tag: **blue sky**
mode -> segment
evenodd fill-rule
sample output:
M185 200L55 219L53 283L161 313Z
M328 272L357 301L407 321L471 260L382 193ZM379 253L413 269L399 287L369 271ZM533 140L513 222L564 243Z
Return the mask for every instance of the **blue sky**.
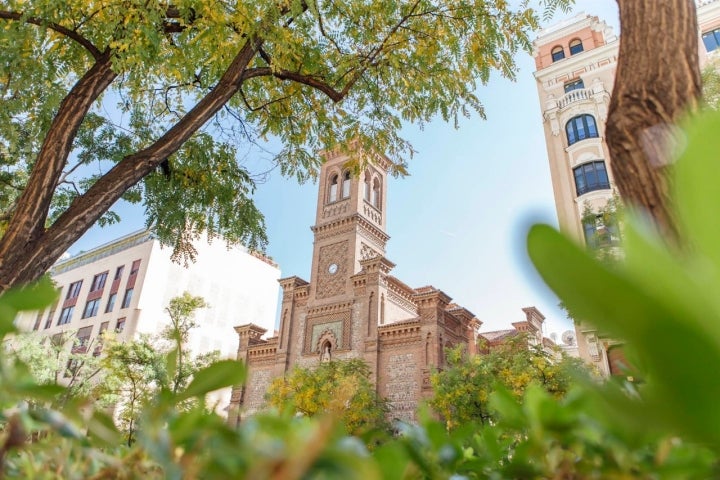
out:
M558 301L537 276L525 253L524 241L527 229L534 222L557 224L536 85L533 75L534 63L529 54L519 54L516 60L520 69L515 82L496 76L478 92L487 114L487 121L475 116L462 121L458 130L440 120L429 123L422 129L408 124L403 131L417 152L410 162L410 176L389 181L387 227L390 238L386 256L397 265L392 273L410 286L417 287L430 284L442 290L484 322L481 331L509 328L511 322L524 320L522 307L535 306L546 316L546 334L571 329L571 323L557 306ZM317 185L310 183L300 185L273 172L267 181L259 185L254 199L265 216L270 243L266 252L280 264L283 277L296 275L309 280L313 238L309 227L314 223ZM142 210L120 210L123 222L103 229L93 228L69 250L72 255L143 227ZM617 7L614 0L578 0L572 14L556 16L549 24L580 12L601 16L618 32ZM253 159L262 170L264 158Z

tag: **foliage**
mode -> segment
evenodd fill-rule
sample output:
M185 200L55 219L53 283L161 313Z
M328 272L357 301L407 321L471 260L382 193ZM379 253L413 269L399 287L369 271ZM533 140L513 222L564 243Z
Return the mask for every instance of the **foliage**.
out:
M720 173L715 155L719 148L720 113L688 128L688 146L674 168L676 214L683 233L678 244L666 242L631 210L624 228L625 261L608 266L548 226L533 226L528 239L529 254L548 283L574 311L609 334L626 341L625 346L644 382L637 384L614 378L601 385L582 380L559 399L538 384L527 386L521 396L499 385L489 397L490 423L468 421L449 431L444 423L421 411L419 424L396 424L399 435L375 446L371 453L358 438L346 436L337 419L348 392L338 392L335 404L324 414L296 416L294 410L256 415L232 429L201 405L205 392L243 382L244 370L237 362L221 361L196 373L187 387L176 394L162 386L141 409L137 440L131 447L123 446L112 420L81 398L54 409L50 404L62 387L37 383L22 360L0 353L0 463L4 476L23 478L217 478L475 479L531 478L554 479L642 478L651 479L703 479L720 477L720 439L717 404L720 383L713 372L720 358L720 250L720 221L713 208L720 200L714 181ZM0 338L16 332L11 321L19 310L45 308L57 294L45 281L32 289L10 290L0 298ZM195 395L198 403L185 409L177 406Z
M714 406L720 396L720 381L714 377L712 366L720 359L720 305L715 294L720 280L720 259L717 246L720 239L720 223L712 207L719 195L714 183L720 172L714 158L719 143L713 132L720 124L720 116L716 112L688 128L688 145L674 167L674 193L676 213L681 234L678 244L669 244L635 212L625 229L625 261L617 265L607 266L593 259L548 227L535 226L529 236L530 255L545 280L565 301L570 309L611 335L627 341L626 348L632 364L637 366L646 382L633 397L624 396L613 390L606 391L607 400L627 422L629 428L650 428L680 436L708 445L717 452L720 447L720 435L714 427L719 414Z
M589 247L594 250L596 257L602 260L609 262L618 261L620 256L618 247L622 242L623 206L622 200L615 190L612 196L607 202L598 209L594 209L586 202L584 205L581 220L583 226L588 225L592 226L593 233L591 238L586 238L586 242Z
M34 280L90 226L120 220L110 208L119 198L144 205L148 224L163 244L173 245L177 254L186 258L195 255L190 242L203 232L255 249L266 244L263 217L252 201L257 175L239 158L257 144L274 139L283 146L272 161L284 175L303 181L317 176L322 150L340 148L361 151L353 168L372 159L371 151L389 155L393 174L406 174L405 160L413 148L399 135L403 122L425 123L436 116L455 123L474 112L485 115L475 88L487 82L493 70L512 79L515 73L514 53L531 48L530 33L539 26L539 14L567 8L571 0L537 0L534 5L496 0L411 1L347 0L339 1L253 0L238 2L179 0L170 3L117 0L72 2L7 0L0 9L0 99L0 226L9 233L0 240L0 255L7 255L6 264L0 266L0 287ZM42 261L25 262L30 245Z
M709 61L702 72L702 81L703 85L702 96L702 100L705 107L714 110L718 110L720 107L720 72L718 69L720 65L716 59Z
M385 418L387 411L386 401L378 398L375 387L370 380L370 370L367 364L360 359L330 361L321 364L315 369L297 367L285 377L276 378L269 387L266 397L269 405L279 410L288 409L292 412L312 417L325 413L332 413L338 416L349 433L358 435L371 431L383 430L388 428Z
M517 398L521 398L531 384L537 384L556 398L563 398L569 387L573 374L578 375L584 370L580 361L563 355L559 352L551 355L538 345L529 346L527 335L516 335L484 355L468 356L461 346L447 351L447 367L430 375L434 393L428 404L445 420L447 428L453 429L472 421L487 425L497 420L490 403L491 394L500 385Z
M194 318L195 310L209 306L203 298L184 292L181 296L172 298L166 309L171 322L156 336L140 335L137 339L121 342L113 337L108 338L104 346L102 363L103 371L103 381L98 392L105 404L115 405L120 429L125 434L128 445L133 444L141 406L147 403L161 390L167 390L176 395L186 389L191 378L199 371L208 367L219 358L219 351L194 356L187 346L191 330L197 326ZM189 408L189 402L182 402L177 408ZM163 339L171 343L162 343Z
M31 374L39 383L65 387L64 392L55 401L56 406L64 403L70 398L81 396L90 396L94 394L98 377L101 371L100 360L94 353L94 346L92 342L79 348L75 346L77 339L76 334L66 332L55 335L52 338L35 333L18 333L5 341L5 347L8 355L17 357L19 361L28 366ZM72 348L67 344L72 343Z

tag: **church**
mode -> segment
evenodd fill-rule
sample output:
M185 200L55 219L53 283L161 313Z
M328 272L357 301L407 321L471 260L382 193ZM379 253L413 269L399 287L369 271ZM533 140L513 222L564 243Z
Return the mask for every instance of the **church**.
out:
M419 401L431 395L430 373L444 365L444 349L461 344L475 354L477 333L481 323L472 312L452 302L447 294L431 285L413 289L391 274L394 264L384 256L389 237L386 231L387 168L389 163L385 156L359 151L349 152L333 151L324 153L325 160L320 173L317 205L310 282L295 276L279 279L282 289L279 332L271 338L264 338L266 330L252 323L234 327L239 337L238 358L248 366L247 382L233 389L228 418L231 425L239 421L240 417L263 409L265 392L273 379L290 371L296 366L311 368L324 361L361 358L369 365L379 395L389 401L391 419L413 421ZM346 167L352 155L372 155L371 159L360 157L353 158L367 167L358 177Z

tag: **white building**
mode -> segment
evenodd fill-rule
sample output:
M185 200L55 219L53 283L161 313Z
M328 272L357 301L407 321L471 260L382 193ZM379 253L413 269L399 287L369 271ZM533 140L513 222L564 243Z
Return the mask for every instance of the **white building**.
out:
M240 323L254 323L270 331L274 330L279 288L280 269L270 259L241 247L227 247L223 241L196 243L197 260L186 267L171 261L171 248L164 248L146 231L139 231L56 263L50 273L61 293L55 305L41 312L21 314L15 322L22 331L37 331L50 337L63 332L74 337L75 349L93 348L99 355L101 347L95 340L99 334L109 329L115 330L121 340L132 338L141 333L158 334L170 321L165 309L171 299L186 291L195 296L202 296L210 307L197 310L194 317L198 325L190 334L189 347L195 355L218 350L223 358L237 358L237 339L233 327Z

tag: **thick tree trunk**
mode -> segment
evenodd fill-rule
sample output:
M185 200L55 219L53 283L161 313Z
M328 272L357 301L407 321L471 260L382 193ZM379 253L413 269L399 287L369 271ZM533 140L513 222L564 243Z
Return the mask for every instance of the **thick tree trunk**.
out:
M701 89L698 49L698 29L694 0L619 0L621 31L618 64L608 118L606 132L614 176L621 195L627 203L645 210L655 219L660 230L671 238L677 235L676 223L670 210L667 171L673 155L673 147L678 145L677 121L685 114L696 108Z
M83 77L79 79L59 106L58 112L52 122L34 165L26 187L18 200L16 208L12 215L6 231L0 240L0 293L9 286L18 283L15 276L28 267L28 262L22 258L33 250L40 241L45 230L45 223L55 189L72 148L72 144L82 122L92 105L117 76L111 69L110 54L106 53L98 58L96 62ZM44 272L40 272L31 279L37 279Z
M51 227L45 230L43 225L49 203L49 199L44 211L38 207L32 211L24 207L15 214L17 223L31 225L34 229L19 229L20 234L6 235L0 239L0 293L11 286L28 283L37 279L46 272L61 255L81 236L130 188L155 169L165 159L174 153L200 128L227 103L239 89L243 81L245 69L257 51L261 42L257 39L249 39L241 49L216 86L191 110L177 123L147 148L126 157L102 177L84 194L76 198L68 208ZM38 175L37 186L32 190L43 194L54 190L43 176ZM30 189L34 181L32 176L22 199ZM53 128L62 129L63 123L54 122ZM42 223L38 222L35 216L42 216ZM55 133L52 129L49 137ZM40 166L40 158L36 164Z

